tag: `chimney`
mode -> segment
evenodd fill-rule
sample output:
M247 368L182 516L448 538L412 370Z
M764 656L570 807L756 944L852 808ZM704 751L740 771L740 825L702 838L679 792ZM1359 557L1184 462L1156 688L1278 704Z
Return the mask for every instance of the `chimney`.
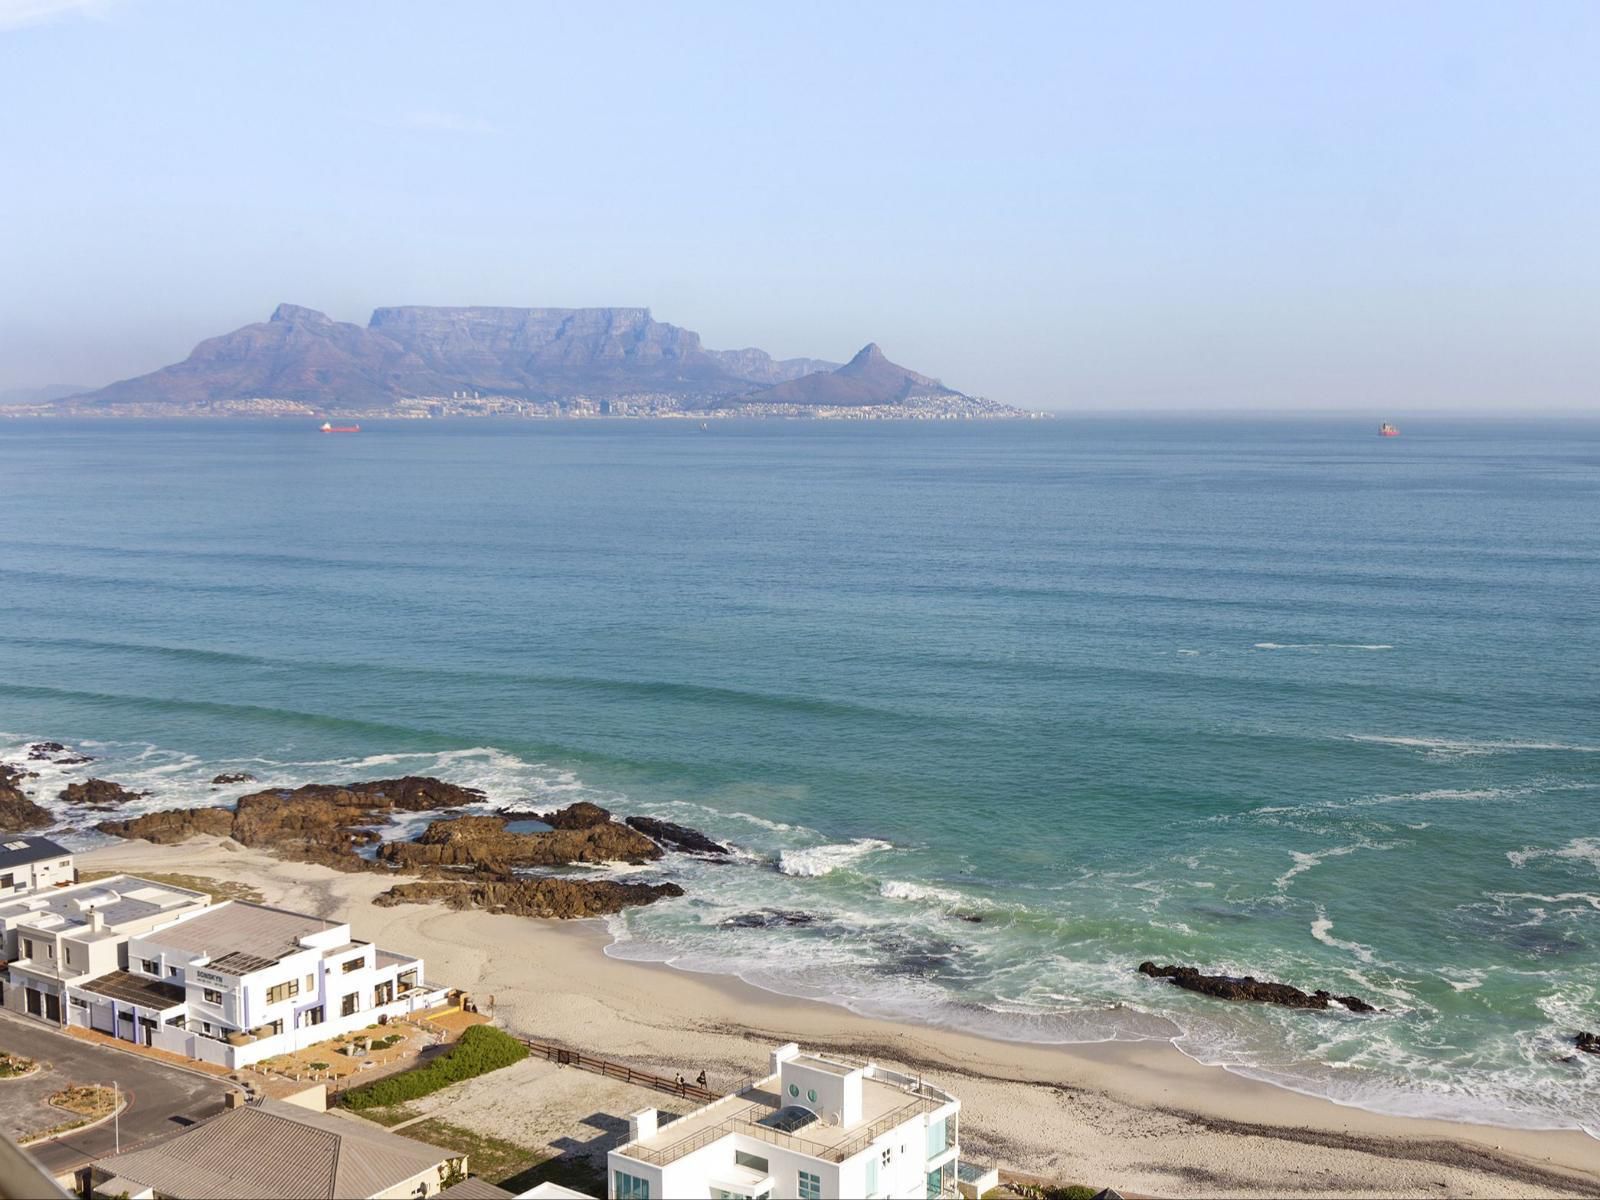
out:
M658 1128L658 1111L652 1107L630 1114L628 1118L629 1126L629 1141L634 1142L654 1136Z
M800 1048L797 1043L791 1042L778 1047L769 1052L769 1074L779 1074L782 1064L799 1056Z
M245 1106L246 1102L246 1096L242 1091L236 1090L230 1090L225 1097L225 1108L229 1110L241 1108Z
M100 932L104 930L104 918L102 913L97 910L91 910L88 915L88 927L91 932Z

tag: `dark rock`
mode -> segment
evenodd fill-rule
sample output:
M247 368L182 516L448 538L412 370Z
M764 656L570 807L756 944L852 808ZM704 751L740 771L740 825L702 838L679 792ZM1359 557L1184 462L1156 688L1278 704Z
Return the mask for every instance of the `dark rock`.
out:
M416 840L387 842L379 849L379 857L384 863L410 868L426 866L478 866L504 872L516 867L550 866L652 859L661 857L661 849L642 834L614 822L533 833L509 833L504 817L472 815L433 821Z
M194 809L164 810L142 814L131 819L103 821L95 826L98 831L124 838L145 840L157 844L179 843L200 835L231 836L234 814L230 810L222 808L198 808Z
M691 853L725 856L730 850L695 830L675 823L652 818L630 816L625 823L656 841L675 849Z
M726 928L756 928L801 927L815 925L818 918L812 914L800 911L769 908L735 915L725 919L719 924Z
M456 909L478 908L493 912L544 918L572 919L606 915L630 906L649 904L663 898L683 895L683 889L675 884L622 883L606 880L574 880L545 877L486 882L459 882L431 880L398 884L373 899L379 906L440 902Z
M1241 977L1202 974L1197 968L1174 965L1159 966L1147 960L1138 966L1139 973L1155 978L1164 978L1181 988L1227 1000L1272 1003L1288 1007L1323 1010L1328 1008L1331 1001L1337 1001L1355 1013L1381 1011L1354 996L1335 997L1323 989L1309 994L1291 985L1259 980L1249 976Z
M133 792L112 781L92 778L84 782L70 784L58 794L58 799L70 805L98 809L111 809L148 796L149 792Z
M29 745L27 757L34 761L46 761L59 765L81 765L93 761L93 757L80 754L58 742L40 742Z
M1577 1049L1593 1054L1600 1055L1600 1034L1587 1031L1581 1031L1575 1035L1574 1043Z
M0 763L0 832L12 833L47 827L53 819L49 811L30 800L17 785L30 773Z
M965 922L975 924L979 924L983 923L985 918L982 915L974 913L959 912L952 915L958 919Z
M244 782L254 782L257 778L248 772L233 772L231 773L221 773L213 777L210 783L214 786L219 786Z
M566 830L587 828L611 822L611 813L603 807L585 801L581 801L550 813L541 815L536 818L554 829Z

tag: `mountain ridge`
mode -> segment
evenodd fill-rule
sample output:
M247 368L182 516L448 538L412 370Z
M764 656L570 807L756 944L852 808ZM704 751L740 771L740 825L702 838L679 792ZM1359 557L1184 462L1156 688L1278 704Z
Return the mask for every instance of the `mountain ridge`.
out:
M707 350L697 332L659 321L644 307L565 308L397 306L376 308L366 326L336 320L318 309L282 302L269 318L202 341L182 362L57 401L68 411L144 410L198 412L269 399L325 410L381 410L400 401L481 393L535 402L600 401L625 396L660 395L691 409L736 404L854 407L895 403L920 387L934 395L961 396L933 380L889 363L873 343L845 365L809 358L777 359L757 348Z

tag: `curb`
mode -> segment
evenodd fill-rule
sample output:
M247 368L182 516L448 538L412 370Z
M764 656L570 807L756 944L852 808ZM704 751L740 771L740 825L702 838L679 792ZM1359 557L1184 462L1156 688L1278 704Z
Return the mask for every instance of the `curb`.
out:
M121 1103L111 1113L87 1122L51 1132L47 1131L32 1138L14 1143L20 1148L26 1148L68 1137L96 1128L120 1116L130 1105L133 1094L123 1089Z

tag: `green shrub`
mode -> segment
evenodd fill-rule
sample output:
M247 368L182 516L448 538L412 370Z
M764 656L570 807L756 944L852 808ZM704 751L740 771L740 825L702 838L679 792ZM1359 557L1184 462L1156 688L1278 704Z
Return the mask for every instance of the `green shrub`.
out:
M490 1025L470 1026L450 1050L426 1065L390 1076L343 1094L342 1104L354 1110L393 1105L424 1096L451 1084L511 1065L527 1056L527 1046Z

